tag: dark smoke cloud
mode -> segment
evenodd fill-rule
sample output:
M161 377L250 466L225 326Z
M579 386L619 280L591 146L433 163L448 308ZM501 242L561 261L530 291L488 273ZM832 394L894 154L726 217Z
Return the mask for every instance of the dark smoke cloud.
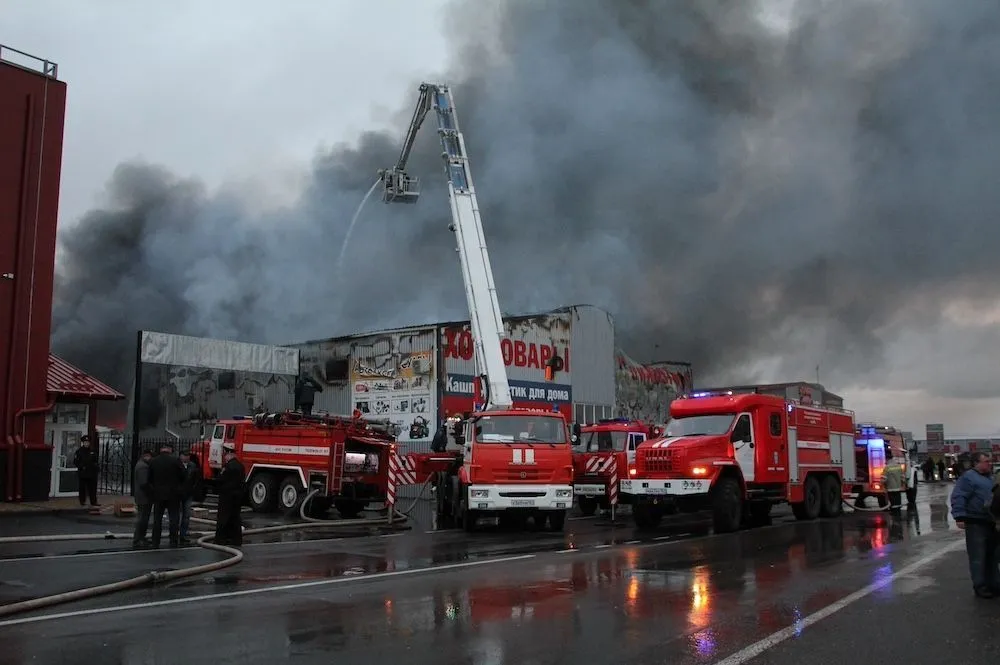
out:
M861 0L782 2L571 0L544 2L497 1L488 21L479 2L458 3L449 34L468 36L457 48L452 75L504 310L530 312L581 301L603 306L615 313L623 344L638 358L669 357L694 361L699 376L710 380L811 378L820 363L826 385L880 385L885 346L905 330L937 324L944 306L955 299L992 296L1000 268L1000 187L1000 5L989 1ZM215 194L149 165L125 164L112 177L108 208L93 211L60 238L65 254L55 313L55 348L69 359L122 386L128 382L135 328L279 343L466 316L435 137L430 122L411 161L411 170L424 178L424 199L413 207L370 203L363 213L341 273L334 266L351 216L378 169L395 161L404 120L398 133L368 134L317 159L302 199L287 209L260 213L232 193ZM792 5L790 33L767 27L759 10ZM416 89L406 91L403 113L415 102Z

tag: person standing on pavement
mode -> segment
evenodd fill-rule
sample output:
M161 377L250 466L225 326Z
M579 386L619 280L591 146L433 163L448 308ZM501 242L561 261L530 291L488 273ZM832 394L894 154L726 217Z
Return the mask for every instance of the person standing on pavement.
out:
M218 479L218 507L215 538L216 544L234 547L242 547L242 533L241 514L245 493L245 470L243 465L236 456L234 444L226 441L223 445L223 467Z
M191 544L189 537L189 529L194 503L201 495L203 475L196 455L184 453L179 457L185 469L185 478L182 488L182 497L180 531L180 539L181 545L186 546Z
M907 511L916 510L916 504L918 477L918 467L914 462L907 466L906 494L907 500Z
M85 504L88 497L93 508L99 506L97 499L98 456L91 446L89 435L83 435L80 440L80 446L75 452L73 461L78 473L78 487L79 503L82 508Z
M893 457L891 450L887 449L886 454L887 461L883 471L883 482L884 488L888 495L890 507L891 511L897 512L901 510L901 497L904 486L904 472L902 467L898 461Z
M162 532L162 518L165 510L168 514L170 547L179 547L179 525L181 492L185 477L185 470L179 459L173 455L172 448L168 443L161 447L160 453L149 462L149 481L153 503L152 510L153 523L152 544L153 548L159 548Z
M957 479L950 498L952 515L960 529L964 529L971 578L975 595L981 598L993 598L1000 594L1000 570L997 557L998 537L996 522L990 510L994 497L990 458L986 453L978 452L972 455L973 468L966 471Z
M139 548L148 543L147 535L152 504L149 482L149 464L153 454L149 451L144 451L134 469L133 484L133 491L136 508L137 517L132 544L134 548Z

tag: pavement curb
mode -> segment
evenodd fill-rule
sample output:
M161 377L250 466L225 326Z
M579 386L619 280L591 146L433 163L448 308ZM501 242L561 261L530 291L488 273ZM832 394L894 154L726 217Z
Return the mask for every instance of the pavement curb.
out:
M37 516L41 517L50 516L57 516L63 514L83 515L90 514L89 508L24 508L20 509L10 509L0 511L0 520L6 517L18 517ZM96 516L105 514L103 512L94 515Z

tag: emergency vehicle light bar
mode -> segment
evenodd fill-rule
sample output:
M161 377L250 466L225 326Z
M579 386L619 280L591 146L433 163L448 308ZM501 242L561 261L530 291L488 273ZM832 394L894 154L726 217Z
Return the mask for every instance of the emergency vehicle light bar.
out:
M732 396L734 392L730 390L728 391L708 391L696 392L686 396L686 397L693 398L711 397L718 396Z

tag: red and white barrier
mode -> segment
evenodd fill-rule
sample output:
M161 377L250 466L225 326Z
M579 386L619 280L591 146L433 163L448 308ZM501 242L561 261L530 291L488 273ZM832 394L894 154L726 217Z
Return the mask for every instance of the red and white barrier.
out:
M610 457L610 474L607 491L609 504L613 507L618 504L619 486L617 460L615 456Z
M585 469L587 473L603 473L609 470L612 464L615 463L615 455L605 457L593 456L588 458L585 463Z
M396 500L396 495L397 479L399 471L398 455L392 454L389 457L387 485L386 488L386 503L389 508L390 520L392 515L392 508L395 504Z

